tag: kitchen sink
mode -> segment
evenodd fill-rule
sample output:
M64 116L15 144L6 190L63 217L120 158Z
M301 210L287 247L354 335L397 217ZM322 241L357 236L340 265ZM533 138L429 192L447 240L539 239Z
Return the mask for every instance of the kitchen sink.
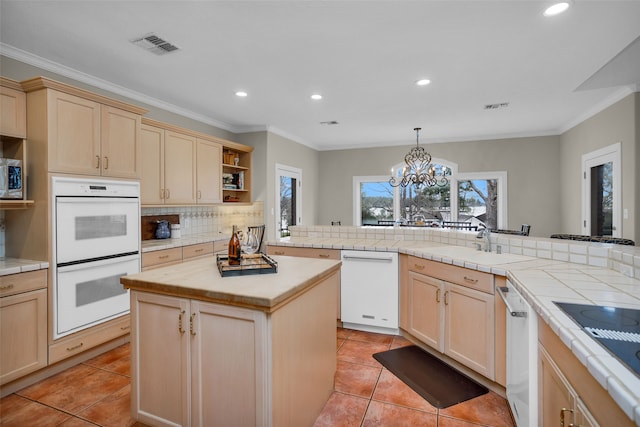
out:
M634 309L604 306L581 304L553 302L590 336L610 353L624 364L640 377L640 310Z

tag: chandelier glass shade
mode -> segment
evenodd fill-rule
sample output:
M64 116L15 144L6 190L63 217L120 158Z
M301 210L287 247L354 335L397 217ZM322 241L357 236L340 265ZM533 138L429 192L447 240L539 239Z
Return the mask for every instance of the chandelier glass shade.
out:
M405 165L402 169L401 173L395 174L393 172L389 182L393 187L414 185L418 187L425 185L431 187L436 186L443 187L448 184L446 169L443 167L440 175L437 175L436 165L431 164L432 157L424 148L419 146L419 132L422 128L413 128L416 133L416 146L411 149L404 157Z

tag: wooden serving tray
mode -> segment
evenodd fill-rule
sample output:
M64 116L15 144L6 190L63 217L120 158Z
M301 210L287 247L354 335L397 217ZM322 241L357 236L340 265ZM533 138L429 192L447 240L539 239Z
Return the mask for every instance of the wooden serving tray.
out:
M267 255L262 253L256 254L243 254L240 265L229 265L227 254L217 254L217 265L222 277L249 275L277 273L277 262L275 261Z

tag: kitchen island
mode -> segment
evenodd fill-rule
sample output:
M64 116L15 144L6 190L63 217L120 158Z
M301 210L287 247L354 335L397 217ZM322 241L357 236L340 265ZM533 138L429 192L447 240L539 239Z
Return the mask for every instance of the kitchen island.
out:
M332 260L312 260L289 257L274 257L278 264L278 273L228 277L220 277L214 258L204 258L121 278L122 284L131 290L131 349L132 417L153 426L175 425L216 426L311 426L332 392L336 362L336 311L341 262Z

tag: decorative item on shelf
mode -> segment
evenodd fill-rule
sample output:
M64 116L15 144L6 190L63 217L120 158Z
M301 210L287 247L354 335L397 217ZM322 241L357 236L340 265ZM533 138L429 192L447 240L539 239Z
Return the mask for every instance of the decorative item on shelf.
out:
M240 241L237 234L238 230L236 225L233 225L233 231L228 246L228 265L239 265L241 261L241 246Z
M443 187L448 184L448 180L446 176L451 174L447 167L443 167L440 176L436 174L436 167L431 162L432 157L424 148L419 146L419 132L422 128L413 128L416 133L416 144L404 158L406 164L396 176L392 168L392 176L388 182L394 187L400 186L405 187L413 184L417 187L424 185L431 187L436 186Z
M240 201L239 197L231 196L232 195L228 195L224 197L224 202L238 202Z
M229 165L233 165L238 166L239 164L239 155L236 151L227 150L223 152L223 163Z

